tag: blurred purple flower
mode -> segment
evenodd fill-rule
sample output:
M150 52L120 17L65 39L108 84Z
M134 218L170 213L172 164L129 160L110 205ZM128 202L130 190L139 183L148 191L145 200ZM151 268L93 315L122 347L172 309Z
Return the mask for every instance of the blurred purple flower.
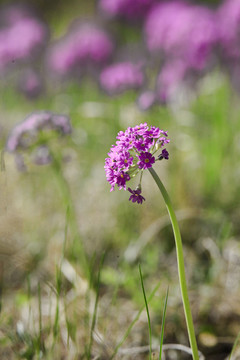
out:
M140 109L144 111L149 109L155 102L156 98L155 92L150 90L146 90L141 94L140 95L137 101L137 103Z
M32 69L29 68L24 71L21 75L18 86L20 91L24 93L27 98L33 99L35 98L41 93L43 85L40 76L37 72Z
M191 67L199 70L205 67L210 57L213 48L217 43L218 36L215 13L206 7L188 4L187 2L179 1L163 2L153 7L148 16L145 23L145 33L148 49L152 52L161 52L168 57L172 58L177 57L186 62Z
M141 69L141 66L130 62L121 62L110 65L101 71L100 75L100 84L103 89L110 94L119 93L128 89L135 89L139 88L143 85L144 79L144 75Z
M156 3L156 0L100 0L99 4L100 8L101 12L102 11L107 15L113 17L122 17L128 20L137 20L142 18L146 16L146 14L152 6L152 5Z
M220 43L223 51L222 55L225 57L237 58L238 60L240 56L240 0L225 0L219 8L217 14L217 19L219 35Z
M5 67L8 64L13 62L17 60L27 60L33 57L38 50L39 52L39 47L41 47L45 44L47 37L47 30L45 25L39 20L27 12L21 12L18 8L14 13L14 9L10 9L13 11L6 12L7 19L2 19L1 23L3 24L0 28L0 69Z
M101 64L106 62L112 54L114 46L110 36L105 31L95 24L85 23L75 25L63 38L54 44L48 55L48 63L51 69L63 75L67 74L76 68L80 68L82 65L86 65L90 63L95 64Z
M45 111L41 112L36 112L31 114L21 123L15 126L9 136L6 146L6 150L10 152L14 152L20 149L24 149L34 144L37 140L37 136L40 131L45 130L55 130L62 134L67 134L71 133L72 128L68 117L64 115L60 115Z
M159 74L157 79L156 94L156 99L161 103L165 103L169 101L172 97L177 89L182 85L186 76L187 70L187 64L180 60L176 60L167 63L163 66Z

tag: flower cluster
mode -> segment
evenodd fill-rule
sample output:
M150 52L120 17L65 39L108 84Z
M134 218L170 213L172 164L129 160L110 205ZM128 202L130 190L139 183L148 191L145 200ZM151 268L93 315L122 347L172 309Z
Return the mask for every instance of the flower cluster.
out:
M6 146L7 151L13 152L21 148L23 149L29 147L36 138L37 133L43 130L55 130L62 134L70 134L72 130L69 118L65 115L55 114L48 111L43 111L39 112L35 112L31 114L21 123L15 126L11 132L8 139Z
M141 65L137 64L128 61L126 62L121 62L113 64L103 69L100 75L100 84L103 89L109 94L113 94L120 93L128 89L136 89L140 88L143 84L144 80L144 75L141 68Z
M140 182L136 190L128 189L131 194L129 200L133 202L142 203L145 199L141 194L141 187L142 171L152 167L156 160L168 159L169 157L168 151L163 147L171 141L167 137L167 132L153 126L149 126L145 123L133 127L129 127L125 132L121 131L118 133L116 145L113 145L105 161L105 165L106 177L111 186L111 191L113 191L116 184L120 190L122 188L126 191L126 182L141 172ZM154 156L159 150L160 152L156 157Z
M114 46L111 38L105 30L93 23L84 22L82 23L75 23L73 27L68 31L66 35L53 45L48 54L48 62L49 68L59 74L64 75L69 73L74 70L79 70L84 66L85 70L87 64L97 65L104 64L111 57Z
M23 7L12 6L6 9L1 9L0 18L0 70L4 69L7 65L11 64L17 60L25 61L38 55L47 41L48 35L48 31L44 23L38 19L29 11Z
M148 49L152 52L162 52L170 59L183 59L190 69L201 70L205 68L216 45L219 37L218 32L215 12L203 6L192 5L186 2L172 1L160 3L153 7L146 19L144 27L146 41Z
M47 111L42 111L40 112L35 112L31 114L22 122L14 127L9 135L6 145L6 151L15 154L16 163L19 170L24 171L26 167L21 152L28 149L32 152L34 163L40 165L48 164L51 160L49 149L46 142L43 137L46 135L46 139L50 139L48 134L52 132L52 131L60 135L69 135L72 131L70 120L67 116L61 114L57 114ZM53 134L49 135L53 136Z
M99 2L100 10L108 16L113 17L117 17L125 19L132 21L141 19L145 17L147 12L151 9L152 5L156 3L156 0L114 0L116 1L108 0L100 0Z

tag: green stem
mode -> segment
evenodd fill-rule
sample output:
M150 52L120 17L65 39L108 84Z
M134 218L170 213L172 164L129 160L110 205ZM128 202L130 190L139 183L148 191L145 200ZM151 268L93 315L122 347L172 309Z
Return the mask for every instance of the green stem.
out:
M183 252L181 236L176 216L172 206L172 204L168 194L163 184L157 174L153 168L149 168L149 172L150 172L157 185L160 190L165 202L171 221L175 239L177 257L179 278L185 315L187 326L189 339L192 351L192 355L194 360L199 360L198 350L196 340L193 323L190 307L187 288L185 272Z
M69 220L70 226L73 232L74 240L73 247L76 240L77 244L76 251L78 252L82 267L85 272L85 276L86 274L89 279L90 273L89 264L82 241L81 237L79 233L78 224L74 204L72 198L71 192L69 188L68 184L63 174L63 170L61 164L61 160L55 155L51 151L52 161L52 168L56 179L59 185L64 205L66 206L69 212Z

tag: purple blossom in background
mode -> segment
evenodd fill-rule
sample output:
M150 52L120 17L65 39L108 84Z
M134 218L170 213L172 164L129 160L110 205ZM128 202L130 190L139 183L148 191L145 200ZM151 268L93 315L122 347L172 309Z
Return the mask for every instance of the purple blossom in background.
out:
M140 88L143 84L144 80L144 75L141 69L141 66L130 62L120 62L109 66L102 70L100 74L100 85L107 93L112 94L119 93L126 90L131 89L136 89Z
M66 134L70 134L72 130L69 118L66 116L52 113L50 112L45 111L41 112L36 112L31 114L21 123L15 126L9 135L8 140L6 146L6 151L13 152L33 146L37 141L39 132L44 131L54 130L64 135Z
M133 127L129 127L125 132L121 131L118 134L116 138L117 139L116 144L112 146L105 161L105 167L104 165L107 180L111 186L110 191L113 191L116 185L120 189L126 190L126 183L129 181L136 175L144 170L152 167L156 160L154 154L161 149L161 153L158 157L162 156L162 158L168 159L168 152L162 148L169 143L166 132L154 126L149 127L146 123ZM140 203L145 199L141 196L141 183L136 190L128 189L132 195L131 195L129 201Z
M141 194L141 190L142 189L138 188L135 190L130 189L132 188L128 188L128 191L132 194L129 199L129 201L136 202L139 204L142 204L143 201L145 201L145 199Z
M222 54L224 58L228 57L239 60L240 56L240 0L225 0L219 8L217 14L217 21L219 34L220 44L222 48Z
M41 93L43 85L40 76L37 72L30 68L28 68L22 73L20 78L19 81L19 90L24 93L27 98L33 99L35 98Z
M206 7L194 5L181 1L170 1L161 3L153 7L148 15L144 26L146 42L150 52L159 52L170 58L179 58L187 63L189 67L199 70L204 68L208 64L213 47L217 44L218 36L218 31L216 23L216 17L215 13Z
M152 6L152 5L156 3L156 0L100 0L99 5L101 11L107 15L111 17L121 17L128 20L136 20L141 19L146 16L146 14Z
M166 63L162 68L159 74L157 79L156 94L156 99L161 103L167 103L171 99L175 92L183 83L187 73L187 64L180 60L176 60L172 61Z
M64 75L76 69L80 69L82 65L86 65L90 64L95 65L104 64L112 55L114 47L112 40L106 31L105 31L95 24L87 23L81 23L76 25L67 33L65 37L56 42L50 50L48 56L48 64L51 69L60 74Z
M13 7L5 12L6 19L2 18L0 22L0 69L17 60L30 60L45 44L48 36L48 32L45 25L42 22L26 11L16 8L15 12Z
M141 94L140 95L137 101L137 103L140 109L144 111L149 109L155 102L156 98L155 92L150 90L146 90Z

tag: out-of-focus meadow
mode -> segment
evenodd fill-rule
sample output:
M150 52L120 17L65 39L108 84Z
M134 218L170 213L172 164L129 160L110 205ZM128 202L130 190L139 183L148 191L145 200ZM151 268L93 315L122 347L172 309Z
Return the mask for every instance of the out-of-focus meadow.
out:
M0 189L0 359L148 359L148 326L138 267L140 262L151 316L154 353L151 358L157 360L164 299L169 285L169 294L166 317L164 344L179 344L189 346L178 279L174 239L164 203L148 172L144 173L142 187L146 201L141 205L129 202L129 193L123 190L111 192L105 176L104 166L105 158L119 131L146 122L169 132L169 160L156 163L154 167L169 191L181 228L190 299L199 348L207 360L228 359L240 329L240 159L240 1L236 0L194 2L142 0L61 1L57 4L42 0L36 4L2 3L0 13L0 135L1 154ZM185 352L164 349L165 359L191 359ZM29 115L46 119L46 123L34 121L20 125ZM237 346L230 359L240 359ZM56 115L64 115L61 123Z

